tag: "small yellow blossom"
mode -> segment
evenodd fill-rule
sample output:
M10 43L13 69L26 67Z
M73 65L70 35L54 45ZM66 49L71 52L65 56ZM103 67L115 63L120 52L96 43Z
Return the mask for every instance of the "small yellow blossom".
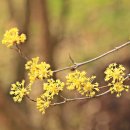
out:
M21 102L24 96L30 93L29 92L25 87L24 84L25 86L25 81L24 80L20 83L21 82L16 82L16 84L12 84L11 87L10 95L13 95L13 100L16 102Z
M108 68L107 68L105 72L106 76L105 77L105 81L110 81L112 82L107 85L111 88L109 89L111 92L111 94L116 93L116 96L119 97L121 96L121 94L124 90L127 91L128 91L129 87L128 85L124 85L125 77L124 78L125 72L124 73L125 69L122 65L118 65L115 63L111 64L110 64Z
M98 91L99 91L98 84L99 83L92 83L92 82L96 77L97 76L93 76L91 77L86 79L86 83L85 81L83 88L82 86L79 91L82 95L86 94L84 95L91 97L95 96L97 90Z
M85 95L89 97L91 97L95 96L97 90L98 91L99 91L98 84L99 83L92 83L93 81L96 77L97 76L88 77L86 76L86 72L84 71L81 72L77 70L75 72L71 73L67 76L66 77L67 81L66 86L67 84L67 88L68 90L72 90L76 89L80 94Z
M43 88L46 92L46 95L49 97L53 97L54 95L58 95L59 91L62 91L64 87L64 83L62 82L58 79L58 80L49 79L46 81L48 82L43 84Z
M52 101L47 100L46 96L44 94L42 95L38 98L37 98L36 102L36 106L39 111L43 114L45 113L45 111L49 106L51 102Z
M13 28L5 32L4 37L2 41L2 44L4 44L8 47L10 48L11 47L15 44L19 44L23 43L26 39L26 35L25 34L21 34L20 36L18 28Z
M51 76L52 76L52 71L50 69L50 65L44 62L38 63L39 61L39 57L35 57L37 58L32 58L32 60L28 61L25 66L25 69L28 70L28 74L30 81L30 82L34 82L36 79L37 78L42 80L43 78L47 78Z
M105 77L105 81L110 81L108 80L112 79L112 83L115 83L117 79L118 80L123 80L124 78L125 72L124 74L125 69L122 65L118 65L115 63L111 64L108 66L108 67L105 72L106 76Z
M22 44L26 39L26 35L25 34L22 34L19 36L19 40Z
M31 82L27 85L26 89L27 88L29 92L30 92L32 88L33 82Z
M71 73L70 74L66 76L67 81L66 85L69 87L67 87L69 90L80 89L81 85L83 85L86 80L86 72L84 71L81 72L77 70L75 72Z
M43 88L45 92L38 98L37 97L37 102L36 106L37 104L37 109L41 112L43 113L41 114L44 114L46 109L48 108L55 95L58 95L59 92L63 90L64 84L64 83L59 80L48 79L47 81L48 82L43 84Z
M128 85L124 85L123 82L124 81L119 81L113 84L109 83L108 87L109 85L110 87L111 94L116 93L116 96L119 97L121 96L121 92L125 91L124 90L128 92L129 86Z

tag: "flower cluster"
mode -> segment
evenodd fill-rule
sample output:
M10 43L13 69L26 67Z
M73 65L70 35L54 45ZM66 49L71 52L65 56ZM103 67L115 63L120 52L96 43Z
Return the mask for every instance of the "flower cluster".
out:
M25 80L22 80L22 82L15 82L17 83L11 85L10 95L12 95L15 102L21 102L24 96L28 95L30 92L33 84L36 79L44 80L45 78L45 82L43 85L43 90L44 92L37 98L36 102L36 106L39 111L43 114L44 114L46 110L51 104L55 96L59 94L60 91L63 91L64 86L66 85L68 90L76 90L82 95L84 95L88 97L94 97L99 90L99 84L96 82L93 83L94 79L95 81L96 76L87 77L87 73L84 71L75 70L74 72L70 73L66 76L66 84L58 79L56 80L52 79L53 73L54 72L50 69L50 65L45 62L40 62L39 64L39 57L35 57L30 60L25 64L25 68L28 72L29 80L30 80L29 84L25 87ZM129 87L128 85L124 85L124 81L129 77L125 78L125 69L122 65L118 65L114 63L108 66L105 71L105 81L109 81L108 85L107 86L109 87L109 91L105 91L107 92L111 92L111 94L116 93L116 97L120 97L122 92L124 91L128 91ZM10 48L14 45L17 45L23 43L26 39L26 35L24 34L19 34L19 32L18 28L13 28L5 32L4 37L2 41L2 45L3 44ZM96 96L107 94L105 92ZM66 100L64 101L70 101L68 100L70 99ZM56 103L53 104L54 106ZM61 104L59 103L57 103L57 104ZM68 98L63 98L66 99Z
M47 78L51 76L52 76L52 71L50 69L50 65L44 62L38 63L39 61L39 57L35 57L37 58L32 58L32 60L28 61L25 66L25 69L28 70L28 74L30 81L31 82L33 82L37 79L35 78L40 79L42 80L43 78Z
M23 79L21 83L20 82L16 82L16 83L11 85L11 88L10 95L13 95L13 100L16 102L21 102L24 96L28 94L29 94L29 92L25 87L25 82Z
M67 81L66 86L67 84L67 89L70 90L74 90L76 89L80 94L85 95L89 97L91 97L95 96L96 92L99 91L98 84L99 83L92 83L93 81L96 77L97 76L88 77L86 76L86 72L84 71L81 72L77 70L75 72L71 73L67 76L66 77Z
M43 84L43 88L45 92L38 98L37 99L37 108L41 113L42 111L42 115L43 113L44 115L46 108L48 108L55 95L58 95L60 91L62 91L64 87L64 83L59 80L48 79L47 81L48 82Z
M51 102L50 99L49 101L43 93L38 99L37 97L37 101L35 102L37 102L36 106L39 111L43 114L45 114L45 111L49 106Z
M10 48L11 47L15 44L19 44L23 43L26 39L26 35L24 34L19 34L19 32L18 28L13 28L5 32L4 37L2 41L2 44L6 44L5 45Z
M121 65L118 66L116 63L113 63L109 65L105 72L106 76L105 77L105 81L110 81L108 80L112 79L112 83L115 83L118 79L120 81L124 79L125 72L124 74L125 68Z
M118 65L115 63L113 63L109 65L105 72L106 76L105 77L105 81L110 81L112 82L107 85L110 87L110 90L112 94L115 93L116 93L116 96L119 97L121 96L121 92L125 90L128 91L129 87L128 85L124 85L125 77L124 78L125 72L124 74L125 69L122 65Z
M48 82L43 84L43 88L46 92L46 96L50 98L51 99L53 99L54 95L58 95L59 91L62 91L64 87L64 83L59 80L60 79L55 80L51 79L49 79L46 81Z
M115 82L115 84L109 84L111 93L114 94L112 93L117 93L116 96L119 97L121 96L121 92L125 90L126 91L128 92L129 88L129 86L128 85L124 85L124 82L122 81L117 81L119 82Z

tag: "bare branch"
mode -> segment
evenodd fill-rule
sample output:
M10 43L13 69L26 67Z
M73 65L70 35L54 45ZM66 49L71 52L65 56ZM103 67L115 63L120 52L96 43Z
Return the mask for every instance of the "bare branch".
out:
M66 70L71 69L69 70L75 69L83 65L87 64L91 62L93 62L102 58L112 53L125 47L129 45L130 43L130 41L127 42L117 47L115 47L115 48L111 50L96 57L86 61L79 63L75 63L74 65L66 67L52 71L55 73Z
M104 92L93 97L86 97L72 98L65 98L65 100L61 102L51 104L52 106L61 105L65 103L74 101L83 100L94 98L102 96L110 92L110 90L108 90Z
M96 95L93 97L84 97L74 98L70 98L72 99L66 98L64 97L65 100L61 102L50 104L53 106L64 104L64 103L69 102L80 100L84 100L98 97L99 97L107 94L111 91L109 90L106 91ZM129 73L125 78L125 80L129 79L130 75ZM99 88L107 87L108 86L103 86ZM63 97L63 96L62 95L62 97Z
M111 91L109 89L107 90L106 91L96 95L93 97L83 97L71 98L67 98L62 95L58 95L65 100L63 100L63 101L50 104L52 106L61 105L66 103L69 102L81 100L92 99L93 98L100 97L109 93ZM130 73L128 74L127 75L124 80L124 81L130 78ZM26 97L30 100L34 102L36 102L36 100L32 99L27 95ZM102 86L98 88L104 88L108 86Z
M70 70L75 69L81 66L97 60L102 58L116 51L129 45L130 43L130 41L129 41L125 43L117 47L116 47L113 49L105 53L101 54L101 55L89 60L79 63L74 63L74 61L71 57L70 55L70 57L71 61L75 64L74 65L59 69L52 71L55 73L66 70L70 69L72 69ZM65 100L61 101L63 102L59 102L51 104L53 106L64 104L64 103L73 101L82 100L93 98L102 96L107 94L111 91L109 90L108 90L104 92L96 95L93 97L87 97L71 98L67 98L61 95L59 96L61 97ZM16 45L18 53L25 59L28 60L28 59L29 58L24 55L19 47L19 46ZM36 102L36 100L32 99L27 95L26 97L30 100L34 102ZM125 79L125 80L130 78L130 74L128 74ZM100 88L105 88L108 86L102 86L98 88L102 89Z
M35 102L37 101L33 99L29 96L27 95L26 95L26 96L30 101Z
M75 63L75 62L69 53L69 58L74 65Z
M20 47L16 44L16 50L20 55L20 56L26 60L26 61L30 59L22 52L22 51Z
M125 43L117 47L116 47L113 49L109 51L107 51L107 52L100 55L96 57L86 61L79 63L75 63L71 56L69 54L69 57L73 64L72 66L68 66L60 69L54 70L53 69L53 73L57 73L61 71L67 70L71 69L69 70L74 70L81 66L82 66L89 63L93 62L102 58L112 53L125 47L129 45L130 43L130 41L129 41ZM21 48L17 45L16 44L17 51L20 55L22 57L26 60L30 60L29 59L22 51Z
M108 85L99 87L101 90L103 88L107 88L108 86L106 86Z

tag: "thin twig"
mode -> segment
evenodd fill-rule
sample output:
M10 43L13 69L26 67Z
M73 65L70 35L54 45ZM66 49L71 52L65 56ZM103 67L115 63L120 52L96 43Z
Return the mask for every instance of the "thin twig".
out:
M103 88L107 88L108 86L106 86L108 85L99 87L101 90Z
M64 96L60 94L59 96L65 100L67 99L64 97Z
M75 101L79 100L83 100L88 99L99 97L107 94L111 91L109 90L106 91L96 95L93 97L86 97L72 98L66 98L62 96L64 100L64 101L51 104L52 106L61 105L67 102ZM126 80L130 78L130 74L127 74L127 75L124 80ZM107 86L102 86L105 87ZM100 86L100 88L101 88L101 87Z
M110 92L110 90L108 90L104 92L93 97L86 97L72 98L65 98L65 100L61 102L50 104L53 106L65 104L65 103L79 100L84 100L98 97L102 96Z
M26 60L26 61L30 59L22 52L22 51L20 47L16 44L16 50L20 55L20 56Z
M69 53L69 58L74 65L75 63L75 62Z
M93 62L106 56L118 50L120 50L120 49L125 47L129 45L130 43L130 41L129 41L125 43L119 46L118 46L111 50L106 52L107 53L104 53L96 57L86 61L79 63L75 63L71 56L69 55L70 60L73 62L73 65L62 68L61 69L53 70L53 73L55 73L66 70L71 69L69 70L74 70L83 65L87 64L91 62ZM22 57L26 60L30 60L29 59L22 51L20 47L16 44L17 51L21 56Z
M118 50L120 50L120 49L125 47L129 45L130 43L130 41L127 42L119 46L114 48L114 49L111 50L96 57L86 61L79 63L75 63L74 65L66 67L52 71L55 73L66 70L71 69L75 69L83 65L87 64L91 62L93 62L106 56Z
M26 95L26 96L30 101L35 102L37 101L33 99L28 95Z
M125 47L130 44L130 41L129 41L125 43L117 47L116 47L113 49L94 58L80 63L75 63L74 65L66 67L59 69L53 71L53 73L55 73L66 70L71 69L75 69L81 66L97 60L102 58L120 49ZM64 100L64 101L51 104L52 106L64 104L64 103L73 101L80 100L90 99L92 97L86 97L74 98L70 99L72 98L66 98L62 96L61 96ZM104 92L99 94L95 95L93 98L102 96L110 92L110 90L108 90ZM17 46L16 47L18 48L18 52L19 52L21 56L27 60L29 59L22 53L21 49ZM36 100L32 99L27 95L26 97L30 100L34 102L36 102ZM125 80L130 78L130 74L128 74L126 78L125 79ZM101 86L103 87L99 87L101 88L105 88L107 86Z
M111 91L110 90L106 90L106 91L96 95L93 97L83 97L71 98L67 98L62 95L59 96L64 99L63 101L50 104L52 106L60 105L65 104L65 103L79 100L83 100L90 99L102 96L107 94ZM37 101L31 98L27 95L25 96L30 100L34 102L35 102ZM130 73L128 74L127 75L124 80L124 81L130 78ZM103 87L99 87L99 88L108 87L106 86L101 86Z

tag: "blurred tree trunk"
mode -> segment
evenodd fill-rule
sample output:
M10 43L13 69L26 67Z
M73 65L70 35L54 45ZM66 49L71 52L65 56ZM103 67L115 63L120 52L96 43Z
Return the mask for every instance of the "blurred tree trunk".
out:
M23 5L22 16L23 17L18 17L18 13L16 16L16 11L20 13L22 13L18 11L20 10L16 10L14 6L15 5L15 1L9 0L7 0L7 3L9 11L10 17L11 25L15 26L19 28L20 32L21 34L21 32L26 34L27 36L27 40L28 38L29 29L30 19L30 2L32 1L27 0L25 1L25 5ZM26 60L23 58L18 54L15 57L16 61L15 59L15 64L17 64L16 73L16 78L14 82L16 81L20 81L25 78L25 70L24 65L25 67ZM21 108L17 110L16 111L16 112L21 113L23 113L20 115L26 116L27 121L28 121L28 125L30 125L33 129L31 122L29 120L31 119L27 119L29 117L27 111L28 113L28 111L27 107L28 108L26 103L22 104L21 103L22 110ZM15 126L17 127L14 127L13 126L13 130L18 129L24 129L26 130L26 128L29 129L28 126L27 128L25 123L25 127L21 122L21 126L17 126L19 127L16 126L18 125L16 124L20 122L9 122ZM10 113L8 113L12 111L12 116L10 116L10 120L10 121L12 120L16 120L13 118L16 118L17 121L17 118L15 117L13 115L15 111L14 112L10 107L10 111L8 112L7 113L7 115L8 117ZM22 51L24 51L28 50L28 47L25 42L23 45L20 45L20 49L21 47ZM23 117L19 116L19 120L22 120L22 118ZM6 107L6 105L8 106L10 104L6 104L5 105L3 104L4 107ZM24 124L24 121L20 121L23 122ZM13 102L12 99L11 102ZM5 112L2 113L6 113L7 112ZM12 106L13 108L13 103ZM3 98L5 98L4 96ZM6 98L5 100L7 100Z
M49 17L48 11L48 7L47 2L46 0L40 0L41 5L41 9L42 17L41 15L42 19L41 18L42 22L42 28L43 26L42 31L42 39L41 43L38 43L42 46L44 46L44 56L46 57L46 61L50 64L53 70L55 69L55 62L53 57L55 49L57 46L58 41L57 43L57 37L53 37L50 32L50 28L49 21L48 17Z
M50 64L53 70L55 69L55 65L54 56L55 50L59 43L60 43L59 38L60 35L55 35L55 36L51 34L50 29L50 22L48 16L49 18L48 9L48 4L46 0L40 0L34 1L30 0L31 2L31 21L33 21L33 24L37 25L38 29L38 32L35 33L38 33L34 36L33 37L34 41L33 45L34 45L32 49L35 51L33 52L37 54L36 55L45 60ZM42 128L46 126L42 126L42 118L40 115L39 117L35 115L36 111L32 110L31 114L32 114L31 116L33 123L37 128L38 129L44 129ZM32 96L33 98L36 93L39 93L40 89L36 89L38 90L35 90L34 94L32 94ZM64 124L62 119L61 121L60 119L58 120L62 122L61 123L62 126ZM38 86L38 85L39 84L35 85ZM31 43L30 46L31 48ZM62 117L58 117L60 118L61 118ZM35 120L38 119L37 121ZM63 17L62 15L61 17ZM62 30L63 32L63 29ZM31 41L32 43L32 40ZM63 129L63 126L62 127Z
M66 20L69 10L68 5L68 1L66 1L62 0L62 8L60 16L60 20L58 26L56 31L55 29L55 34L53 34L50 32L51 28L49 19L47 18L49 17L48 10L47 0L41 0L42 2L43 18L43 34L45 46L45 50L46 50L45 54L47 59L46 59L49 64L51 65L53 71L54 70L56 69L55 64L56 66L56 61L54 59L54 54L57 47L64 38L66 26ZM61 128L65 130L66 128L66 126L64 118L62 112L63 112L62 109L62 105L60 108L59 114L55 116L59 117L58 118L59 123ZM56 78L55 76L54 74L54 78Z
M26 0L25 4L25 8L23 8L27 11L23 12L21 13L23 13L23 17L18 17L18 15L16 15L16 10L14 6L15 4L15 2L11 0L7 0L8 7L10 16L10 20L14 26L18 27L20 30L20 32L26 33L28 36L28 32L29 18L30 14L29 7L30 3L29 5L29 0ZM22 81L20 80L24 79L25 73L24 64L25 66L26 60L21 57L17 54L16 59L17 63L17 67L16 80L18 81ZM22 48L21 44L20 47ZM17 12L19 12L18 10Z
M62 5L63 7L61 13L60 19L60 23L55 35L52 35L50 31L50 24L48 10L47 0L36 0L38 1L32 0L26 0L25 9L26 10L24 16L25 18L18 19L18 18L15 14L15 10L13 6L13 4L14 4L12 0L8 0L8 3L10 11L10 16L18 25L18 26L22 32L26 33L28 42L28 45L20 46L23 50L24 51L25 51L29 48L28 47L32 48L31 52L35 51L33 52L37 54L36 55L45 60L51 65L53 71L55 69L55 65L54 56L55 50L59 43L60 43L64 36L65 27L66 23L65 24L65 19L67 15L67 2L63 1ZM25 74L24 65L26 61L23 59L18 55L17 60L16 60L18 65L17 70L17 79L15 80L21 80L24 78ZM40 123L42 119L39 119L42 117L36 117L35 113L36 112L32 111L30 116L32 120L32 124L34 124L34 127L38 128L39 130L43 129L41 124ZM34 36L34 39L39 39L35 41L38 41L36 44L34 40L35 45L31 43L33 42L30 36L29 32L31 32L33 23L35 23L37 27L38 24L39 29L36 36ZM65 129L64 120L64 119L62 116L62 108L60 113L59 120L61 123L61 127ZM38 91L38 88L35 92L35 93L39 93L40 89ZM32 53L28 53L29 57L30 55L31 57ZM38 120L36 122L36 118L40 120ZM35 125L33 119L34 120L36 124ZM34 45L33 47L31 46ZM29 103L28 106L30 105ZM34 103L33 106L34 108ZM31 106L30 109L31 111Z

